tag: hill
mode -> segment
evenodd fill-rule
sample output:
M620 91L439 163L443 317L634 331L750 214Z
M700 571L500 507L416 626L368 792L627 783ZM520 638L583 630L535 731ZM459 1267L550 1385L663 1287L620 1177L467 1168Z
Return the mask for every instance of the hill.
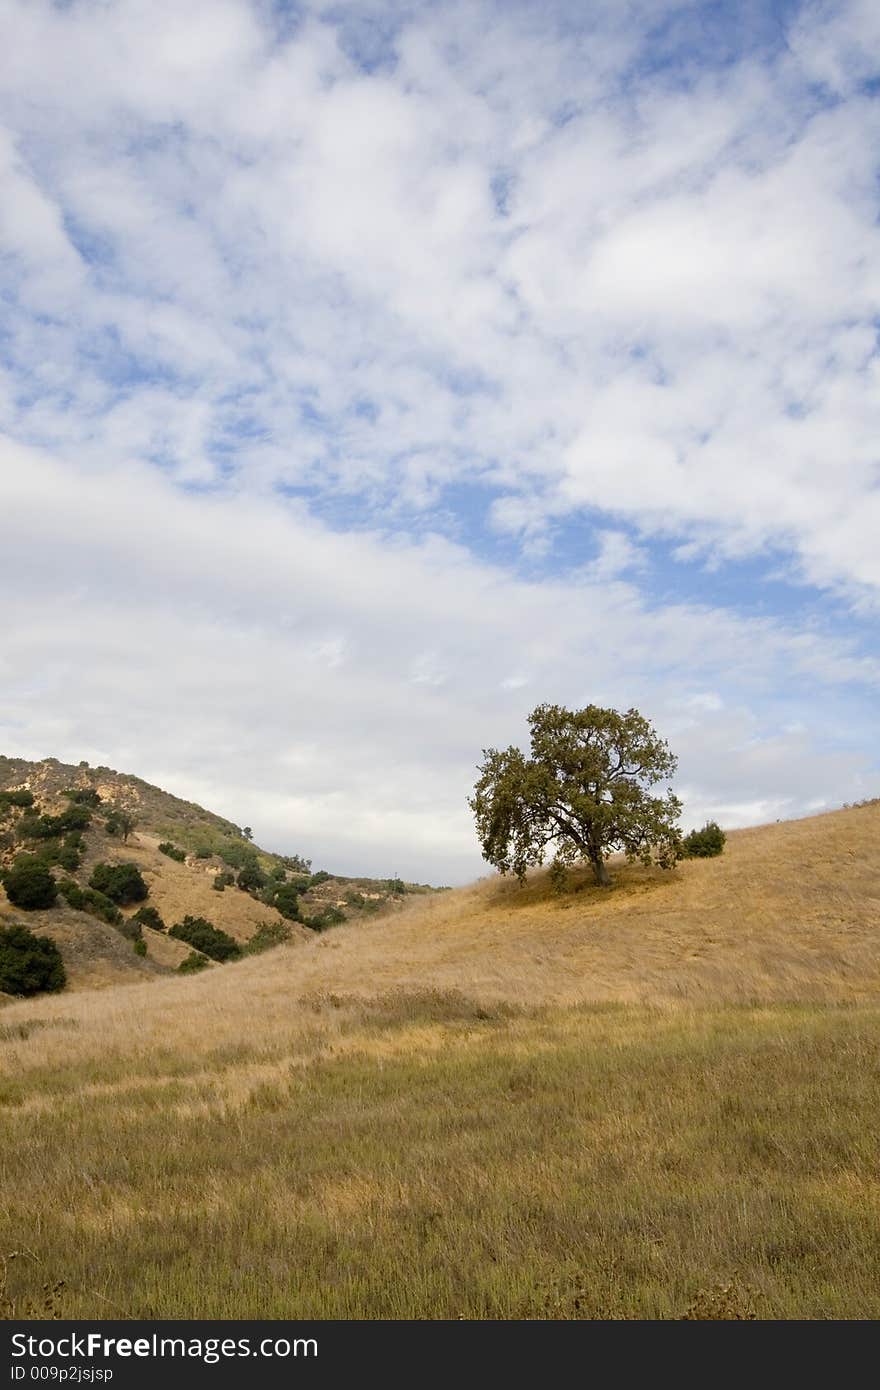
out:
M400 908L406 895L430 892L428 886L311 872L311 863L298 855L277 855L251 843L247 830L191 802L179 798L136 777L104 767L65 764L52 757L38 762L0 756L0 869L9 868L20 854L44 856L57 880L72 882L85 891L97 864L136 864L148 888L148 900L168 929L188 916L206 919L246 949L263 923L277 930L287 927L294 942L347 919L361 922ZM137 955L124 931L142 903L123 905L116 926L92 912L77 910L60 896L50 910L23 911L10 903L0 886L0 927L18 921L53 939L62 951L70 985L73 989L154 979L177 969L190 954L190 946L161 930L139 929L147 954ZM44 819L62 817L75 805L90 822L73 832L74 853L67 830ZM294 892L296 921L278 909L277 889L286 884ZM128 834L112 829L114 816L122 811L131 817L135 828ZM258 870L247 890L234 885L246 864ZM25 792L33 802L22 806L3 799L5 794Z
M0 1141L5 1161L0 1253L23 1249L0 1296L19 1315L79 1317L878 1317L880 1169L874 1136L880 1122L876 1043L880 1013L880 802L818 817L731 833L722 858L684 863L670 876L618 864L610 893L576 883L560 898L539 873L522 888L495 879L408 905L366 929L352 924L194 978L32 999L0 1009Z

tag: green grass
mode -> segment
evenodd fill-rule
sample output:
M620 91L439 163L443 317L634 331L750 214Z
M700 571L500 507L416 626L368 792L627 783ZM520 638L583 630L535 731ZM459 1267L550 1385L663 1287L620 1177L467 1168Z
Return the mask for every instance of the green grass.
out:
M25 1251L8 1266L7 1310L41 1316L40 1289L61 1284L52 1306L62 1316L286 1318L682 1317L697 1302L697 1316L876 1317L880 1314L878 1013L876 1007L719 1009L684 1014L618 1006L527 1013L477 1008L457 995L389 996L354 1012L346 1000L325 999L296 1049L220 1047L190 1063L169 1048L128 1063L98 1061L7 1071L0 1107L0 1256ZM8 1041L24 1060L42 1033ZM341 1017L341 1026L328 1031L321 1012Z

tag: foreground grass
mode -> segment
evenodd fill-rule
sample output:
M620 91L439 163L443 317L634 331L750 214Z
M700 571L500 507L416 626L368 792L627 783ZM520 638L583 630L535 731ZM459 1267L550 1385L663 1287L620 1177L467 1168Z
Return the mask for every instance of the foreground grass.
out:
M36 1050L49 1029L0 1027L0 1256L6 1256L6 1316L471 1318L678 1317L722 1285L721 1312L772 1317L877 1317L880 1313L878 1008L800 1006L664 1012L615 1006L524 1013L478 1008L458 995L422 994L357 1004L325 999L296 1047L227 1046L187 1063L178 1052L153 1050L140 1060L40 1065ZM59 1015L51 1029L56 1042L69 1022Z

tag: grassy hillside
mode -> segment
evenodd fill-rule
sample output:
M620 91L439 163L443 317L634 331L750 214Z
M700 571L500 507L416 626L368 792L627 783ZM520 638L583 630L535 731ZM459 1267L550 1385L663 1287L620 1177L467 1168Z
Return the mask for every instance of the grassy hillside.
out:
M432 892L427 886L311 873L309 864L298 856L281 856L251 845L239 827L191 802L184 801L133 776L102 767L65 764L51 758L37 763L0 756L0 869L10 867L19 854L40 852L45 843L25 837L21 828L39 813L56 816L71 804L69 793L95 792L101 800L91 808L92 822L82 833L84 845L78 868L51 867L56 879L68 878L85 888L97 863L135 863L149 886L149 900L169 928L188 915L205 918L243 944L250 942L261 923L280 924L284 920L262 891L246 892L228 883L221 893L213 886L219 874L235 875L249 856L264 873L297 885L302 919L321 927L346 919L359 923L400 908L406 895ZM143 930L147 956L140 959L116 927L66 905L61 897L52 909L23 912L11 904L0 886L0 927L19 921L54 940L62 952L71 989L154 979L178 968L191 949L161 932ZM126 841L108 831L108 815L121 809L133 815L135 828ZM4 806L1 794L13 790L32 793L34 807ZM302 925L291 925L292 940L303 940L309 934ZM159 849L170 843L180 858L170 857ZM131 919L136 907L125 908L124 916Z
M874 1139L880 1120L876 1043L880 1018L880 804L731 835L722 859L684 863L671 877L621 867L612 893L580 888L554 899L540 874L522 889L494 881L411 905L366 930L350 926L200 976L10 1004L0 1011L0 1254L6 1255L6 1309L39 1316L422 1317L876 1317L880 1312L880 1159Z

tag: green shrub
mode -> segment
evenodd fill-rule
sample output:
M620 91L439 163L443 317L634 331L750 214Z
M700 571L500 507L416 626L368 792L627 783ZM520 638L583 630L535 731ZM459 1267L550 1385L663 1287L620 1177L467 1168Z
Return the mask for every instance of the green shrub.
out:
M136 865L132 863L125 863L114 865L99 863L95 867L89 880L89 886L109 898L117 904L126 905L144 900L148 895L149 889Z
M212 888L216 891L221 892L225 891L226 884L223 875L216 875L212 882Z
M75 804L96 808L101 804L102 798L100 794L96 789L89 787L90 788L67 789L61 794Z
M19 855L12 866L3 875L3 883L9 901L15 906L28 911L51 908L55 903L58 889L55 881L45 864L40 862L33 856Z
M38 840L52 838L57 834L57 830L53 823L55 818L28 813L20 818L15 828L18 838L22 840Z
M309 883L309 887L316 887L334 877L328 871L320 870L310 876Z
M46 991L57 991L63 988L67 980L61 953L48 936L38 936L23 926L15 925L0 929L0 991L8 994L26 996Z
M186 857L186 851L175 846L172 842L164 841L158 845L159 851L168 857L178 862L184 862Z
M133 947L135 954L143 958L147 956L147 946L145 941L140 937L133 941Z
M257 864L256 851L248 844L243 842L231 841L219 850L219 855L223 862L237 870L242 868L247 864Z
M178 965L177 969L179 973L195 973L209 967L209 961L207 957L199 952L195 951L191 951L189 955Z
M274 890L272 904L281 915L289 920L295 921L299 919L299 901L297 892L293 884L283 884Z
M401 896L405 895L407 891L405 882L398 877L396 877L385 881L385 887L387 892L392 895Z
M200 860L208 859L212 857L213 851L208 847L203 846L197 848L195 851L195 857Z
M147 905L138 909L132 919L138 922L142 925L157 931L165 931L165 924L158 910L153 905Z
M321 932L329 928L342 923L346 920L345 913L340 909L334 906L329 906L316 915L304 921L304 925L316 932Z
M32 792L23 789L21 790L12 790L0 792L0 802L4 803L9 806L25 808L34 807L34 797Z
M236 941L225 932L217 928L206 919L187 915L182 922L177 924L170 929L169 935L182 940L216 961L223 961L240 958L241 949Z
M237 883L240 888L246 891L258 891L266 887L267 877L261 869L256 861L243 865L237 876Z
M244 948L245 954L256 954L284 943L291 938L291 929L283 923L275 922L261 922Z
M286 879L286 869L278 863L271 868L269 875L270 879L280 882L284 882Z
M683 845L685 857L714 857L722 853L726 840L726 835L717 823L709 820L700 830L693 830L684 838Z
M101 892L90 888L83 889L71 879L64 879L58 885L58 889L72 909L85 912L114 926L119 926L123 921L123 916L119 908Z
M348 905L353 908L363 908L367 900L361 892L354 890L348 890L345 894L345 900Z

